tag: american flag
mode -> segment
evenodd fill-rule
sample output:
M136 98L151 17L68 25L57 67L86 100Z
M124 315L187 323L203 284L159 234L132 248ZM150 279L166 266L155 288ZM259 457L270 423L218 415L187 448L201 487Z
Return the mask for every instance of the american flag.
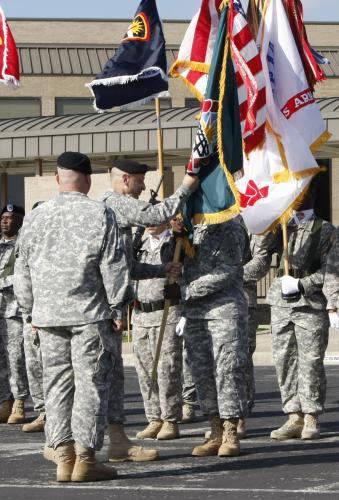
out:
M201 101L204 99L210 65L219 25L220 17L220 6L223 0L202 0L202 5L198 12L193 18L186 32L180 47L177 58L169 71L171 76L182 79L196 97Z
M265 135L266 109L266 94L265 81L260 56L247 21L246 16L241 4L240 0L230 0L229 25L228 25L233 61L236 73L240 111L241 126L245 153L248 153L263 143Z

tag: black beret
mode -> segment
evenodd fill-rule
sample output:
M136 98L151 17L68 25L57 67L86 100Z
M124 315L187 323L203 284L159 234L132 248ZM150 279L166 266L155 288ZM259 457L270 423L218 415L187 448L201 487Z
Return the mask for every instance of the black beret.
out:
M6 212L13 213L17 213L23 216L25 215L25 213L24 208L13 204L7 204L2 208L0 216L1 215Z
M87 175L91 175L92 171L90 159L85 155L81 153L77 152L72 152L68 151L61 154L57 159L57 165L59 168L77 171Z
M112 164L113 167L118 169L126 173L131 174L145 174L148 170L149 167L145 164L141 164L135 161L131 160L127 160L121 159L123 160L114 160Z

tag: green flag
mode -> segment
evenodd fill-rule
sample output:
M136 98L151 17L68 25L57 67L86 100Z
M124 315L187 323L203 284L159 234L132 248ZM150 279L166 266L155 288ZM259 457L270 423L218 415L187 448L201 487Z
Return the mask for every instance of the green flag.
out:
M224 222L236 216L239 212L238 194L234 180L233 175L242 170L243 159L242 152L242 139L236 79L235 73L231 56L228 32L228 7L225 7L221 14L218 35L213 54L206 91L202 107L199 126L187 172L198 174L201 181L200 188L189 199L184 210L185 223L202 224L211 224Z

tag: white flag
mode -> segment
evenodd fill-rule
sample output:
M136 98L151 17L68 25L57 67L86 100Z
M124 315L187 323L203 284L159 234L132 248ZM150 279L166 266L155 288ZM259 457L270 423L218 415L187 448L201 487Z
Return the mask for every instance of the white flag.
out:
M300 81L300 68L298 74L290 74L291 63L289 59L280 57L279 64L276 64L276 55L282 52L285 40L275 32L281 30L276 18L278 5L282 7L281 0L266 0L259 32L261 36L261 59L266 81L266 94L267 112L266 139L262 149L253 150L244 161L244 177L237 182L243 218L250 232L256 234L263 233L278 223L287 220L298 198L302 197L314 175L320 171L316 161L311 152L308 139L314 132L313 124L309 117L303 126L307 130L300 131L296 120L288 119L281 111L281 103L277 98L277 89L282 86L277 84L279 78L283 78L284 66L289 75L288 79L284 78L285 90L285 95L293 94L295 88L294 83L296 79ZM284 30L285 36L293 36L291 32ZM289 91L290 83L293 90ZM308 106L304 106L305 113ZM307 129L311 129L311 134Z

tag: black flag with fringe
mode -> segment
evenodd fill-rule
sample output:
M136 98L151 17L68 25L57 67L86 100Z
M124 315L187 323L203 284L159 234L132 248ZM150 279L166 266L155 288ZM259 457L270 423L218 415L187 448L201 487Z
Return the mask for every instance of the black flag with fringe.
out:
M117 106L122 106L140 101L145 102L153 97L167 96L168 85L167 74L167 65L164 35L155 0L142 0L130 25L115 54L105 65L102 72L95 77L97 78L87 85L91 90L95 98L95 107L99 110L105 110Z

